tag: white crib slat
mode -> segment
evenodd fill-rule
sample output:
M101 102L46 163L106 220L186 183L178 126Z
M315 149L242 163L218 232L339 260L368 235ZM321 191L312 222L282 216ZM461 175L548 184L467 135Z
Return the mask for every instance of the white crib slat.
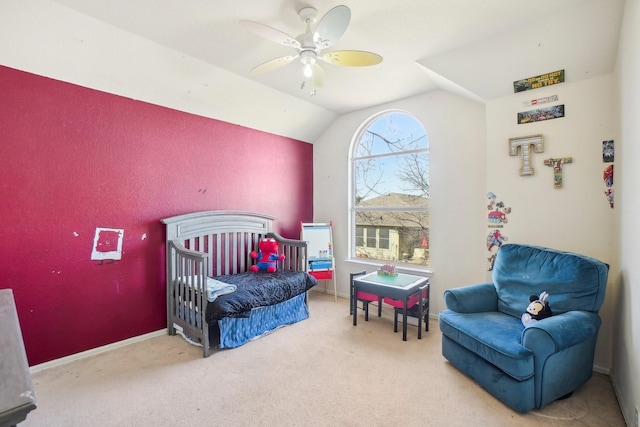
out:
M225 267L227 274L233 274L232 256L233 246L232 244L233 240L233 232L229 232L225 234L225 245L224 249Z
M215 274L213 275L221 275L221 259L220 255L222 250L221 243L220 234L216 235L215 246Z
M247 262L246 257L243 257L242 254L247 252L247 233L241 232L243 233L239 233L239 258L238 263L240 271L247 271L248 269L246 262ZM251 249L249 249L250 253Z
M259 252L259 236L255 233L250 233L250 246L257 252ZM249 258L248 262L252 263L255 261L251 258Z
M233 249L231 252L231 268L232 274L238 274L238 258L240 250L240 238L239 233L233 233L231 245Z
M209 259L215 259L213 253L214 253L214 249L213 245L214 237L212 234L208 234L206 251L209 255ZM207 272L207 276L213 277L214 276L214 272L213 270L215 267L212 262L210 262L209 269Z
M236 269L235 268L233 261L235 249L234 250L235 234L236 233L230 232L227 235L226 261L226 267L229 274L234 274Z

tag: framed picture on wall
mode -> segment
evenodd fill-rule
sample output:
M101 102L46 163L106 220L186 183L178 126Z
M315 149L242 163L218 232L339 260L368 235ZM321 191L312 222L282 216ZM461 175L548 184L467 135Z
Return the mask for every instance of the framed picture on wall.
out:
M549 120L564 117L565 111L564 104L560 105L537 109L523 112L517 113L517 123L520 124L530 123Z

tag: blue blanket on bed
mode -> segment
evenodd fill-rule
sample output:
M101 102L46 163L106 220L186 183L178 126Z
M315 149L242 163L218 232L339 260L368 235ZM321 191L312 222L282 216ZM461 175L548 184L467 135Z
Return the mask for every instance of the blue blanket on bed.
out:
M316 278L303 271L278 270L273 273L262 271L214 277L218 281L237 286L234 292L218 296L215 301L207 305L206 320L208 324L226 317L247 317L252 308L268 306L286 301L307 291L317 284Z
M207 277L207 298L209 302L215 301L219 296L233 292L237 289L236 285L226 283Z

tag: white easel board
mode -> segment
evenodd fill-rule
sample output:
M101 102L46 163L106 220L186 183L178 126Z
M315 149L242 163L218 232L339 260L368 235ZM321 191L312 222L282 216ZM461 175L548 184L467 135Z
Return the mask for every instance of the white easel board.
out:
M337 290L336 279L334 273L334 260L332 234L332 223L301 223L301 235L300 239L307 242L307 254L308 272L319 280L334 280L334 296L337 301Z
M317 223L302 223L301 240L308 241L307 252L309 258L332 258L332 241L331 224Z

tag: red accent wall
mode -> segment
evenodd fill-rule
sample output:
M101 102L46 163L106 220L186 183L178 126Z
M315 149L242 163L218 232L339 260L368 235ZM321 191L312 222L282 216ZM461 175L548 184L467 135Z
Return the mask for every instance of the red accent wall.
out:
M164 227L159 220L174 215L203 210L230 209L260 212L277 216L276 229L287 237L297 237L300 221L312 221L312 146L306 143L74 85L0 66L0 222L2 243L0 247L0 287L13 289L30 366L166 327L164 269ZM100 262L91 258L95 234L98 227L124 229L121 260Z

